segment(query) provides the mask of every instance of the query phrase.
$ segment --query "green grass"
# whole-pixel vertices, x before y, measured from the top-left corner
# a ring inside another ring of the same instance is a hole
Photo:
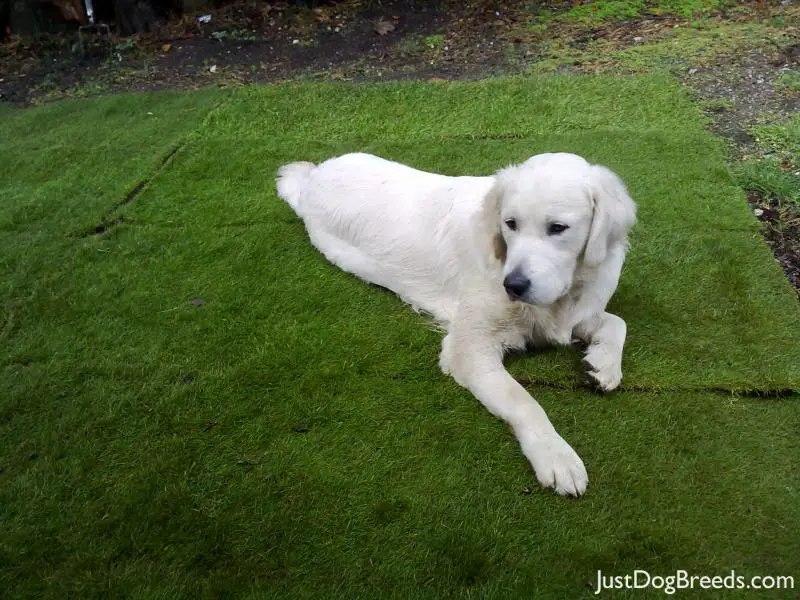
[[[745,189],[758,192],[779,205],[788,204],[800,209],[800,115],[795,115],[783,121],[755,126],[751,131],[755,139],[760,158],[746,161],[734,167],[734,173],[739,184]]]
[[[438,33],[425,36],[420,34],[413,34],[404,37],[397,47],[400,52],[408,54],[438,54],[444,46],[445,38],[444,34]]]
[[[579,67],[585,71],[615,74],[629,74],[674,73],[682,76],[689,67],[714,67],[720,59],[725,62],[749,52],[790,45],[795,41],[791,30],[775,23],[754,21],[736,22],[711,22],[695,21],[679,28],[665,27],[652,32],[637,43],[630,44],[628,40],[581,34],[580,32],[600,25],[591,23],[582,25],[577,35],[587,39],[581,44],[571,43],[575,35],[569,27],[566,33],[556,37],[541,35],[547,28],[539,29],[538,40],[534,41],[536,59],[530,66],[531,72],[544,73],[559,71],[566,66]],[[782,85],[787,88],[792,80],[782,80]]]
[[[243,88],[238,90],[225,110],[214,112],[199,134],[204,139],[233,137],[258,144],[262,151],[285,150],[280,141],[289,140],[317,143],[349,143],[355,147],[374,140],[408,142],[451,138],[468,139],[526,137],[560,132],[634,129],[640,132],[688,132],[695,136],[706,119],[694,110],[689,99],[664,76],[640,79],[605,77],[590,78],[559,77],[542,79],[546,84],[537,89],[537,79],[512,78],[504,80],[502,96],[498,96],[495,82],[487,80],[465,84],[447,83],[422,85],[388,84],[373,87],[365,86],[296,84],[270,88]],[[647,105],[636,94],[658,99],[659,105]],[[272,136],[270,145],[261,143],[266,135]],[[491,171],[494,165],[487,165],[484,170]]]
[[[800,175],[784,170],[776,160],[772,159],[766,160],[752,160],[736,165],[733,170],[737,180],[743,188],[760,193],[769,200],[774,200],[780,205],[787,203],[800,208]]]
[[[779,76],[778,81],[779,85],[787,90],[789,90],[795,94],[800,93],[800,70],[796,69],[787,69]]]
[[[644,11],[645,5],[644,0],[633,1],[629,0],[599,0],[599,1],[581,4],[573,8],[561,17],[566,20],[581,22],[602,21],[623,21],[637,17]]]
[[[662,575],[683,568],[695,574],[796,575],[799,550],[798,398],[760,399],[725,390],[767,391],[799,388],[800,309],[727,170],[722,147],[701,129],[705,120],[672,82],[662,79],[556,77],[459,83],[362,86],[292,85],[186,95],[136,95],[0,113],[2,348],[0,366],[0,586],[11,598],[170,597],[502,597],[589,598],[597,569],[620,575],[642,568]],[[437,371],[439,334],[392,295],[336,270],[308,245],[301,221],[274,195],[274,169],[292,159],[316,160],[357,148],[446,173],[485,173],[543,150],[572,150],[612,167],[625,178],[640,207],[640,223],[613,308],[629,322],[624,391],[604,398],[579,387],[578,352],[552,351],[509,361],[587,463],[592,484],[584,500],[568,502],[539,489],[512,436],[465,391]],[[83,235],[94,223],[124,219],[102,235]],[[133,203],[115,206],[140,181],[148,182]],[[154,127],[146,112],[164,117]],[[746,597],[740,590],[714,597]]]
[[[800,169],[800,114],[796,114],[782,122],[760,125],[753,128],[752,132],[760,149],[780,160],[785,160],[790,166]]]
[[[630,20],[643,17],[665,15],[674,15],[680,17],[701,17],[730,6],[734,3],[727,0],[658,0],[654,1],[636,0],[591,0],[586,2],[578,3],[566,11],[554,13],[548,11],[536,13],[534,26],[552,20],[590,25],[600,25]]]

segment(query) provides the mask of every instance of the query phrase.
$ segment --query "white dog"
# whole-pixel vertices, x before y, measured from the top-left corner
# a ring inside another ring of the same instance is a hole
[[[303,220],[313,245],[337,266],[365,280],[392,290],[416,309],[431,314],[447,331],[441,349],[440,368],[473,393],[490,412],[511,425],[541,484],[563,495],[582,495],[589,478],[582,460],[556,431],[542,408],[503,367],[503,353],[531,344],[570,344],[575,337],[589,343],[584,364],[599,388],[610,391],[619,385],[626,326],[622,319],[604,310],[617,286],[636,209],[622,181],[606,167],[592,165],[577,155],[562,153],[542,154],[486,177],[453,177],[424,172],[368,154],[354,153],[320,163],[298,162],[282,166],[277,177],[277,192]]]

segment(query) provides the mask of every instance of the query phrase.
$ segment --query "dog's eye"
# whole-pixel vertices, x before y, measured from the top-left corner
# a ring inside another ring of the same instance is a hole
[[[556,235],[561,233],[569,228],[569,226],[564,224],[558,223],[550,223],[547,230],[548,235]]]
[[[506,226],[512,231],[516,231],[517,227],[517,223],[515,219],[506,219],[505,222]]]

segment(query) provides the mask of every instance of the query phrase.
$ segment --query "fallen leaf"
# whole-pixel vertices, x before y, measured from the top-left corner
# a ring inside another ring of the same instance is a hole
[[[374,30],[381,36],[385,35],[390,32],[395,30],[396,27],[394,23],[384,20],[379,20],[375,25]]]
[[[163,52],[167,52],[171,49],[171,45],[170,43],[166,43],[161,46],[162,53]]]

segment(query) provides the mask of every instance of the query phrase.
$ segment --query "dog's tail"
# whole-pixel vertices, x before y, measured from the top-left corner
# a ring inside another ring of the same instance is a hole
[[[276,183],[278,195],[292,207],[297,213],[299,209],[300,199],[308,184],[309,176],[316,167],[316,165],[310,162],[295,162],[281,166],[277,172]]]

